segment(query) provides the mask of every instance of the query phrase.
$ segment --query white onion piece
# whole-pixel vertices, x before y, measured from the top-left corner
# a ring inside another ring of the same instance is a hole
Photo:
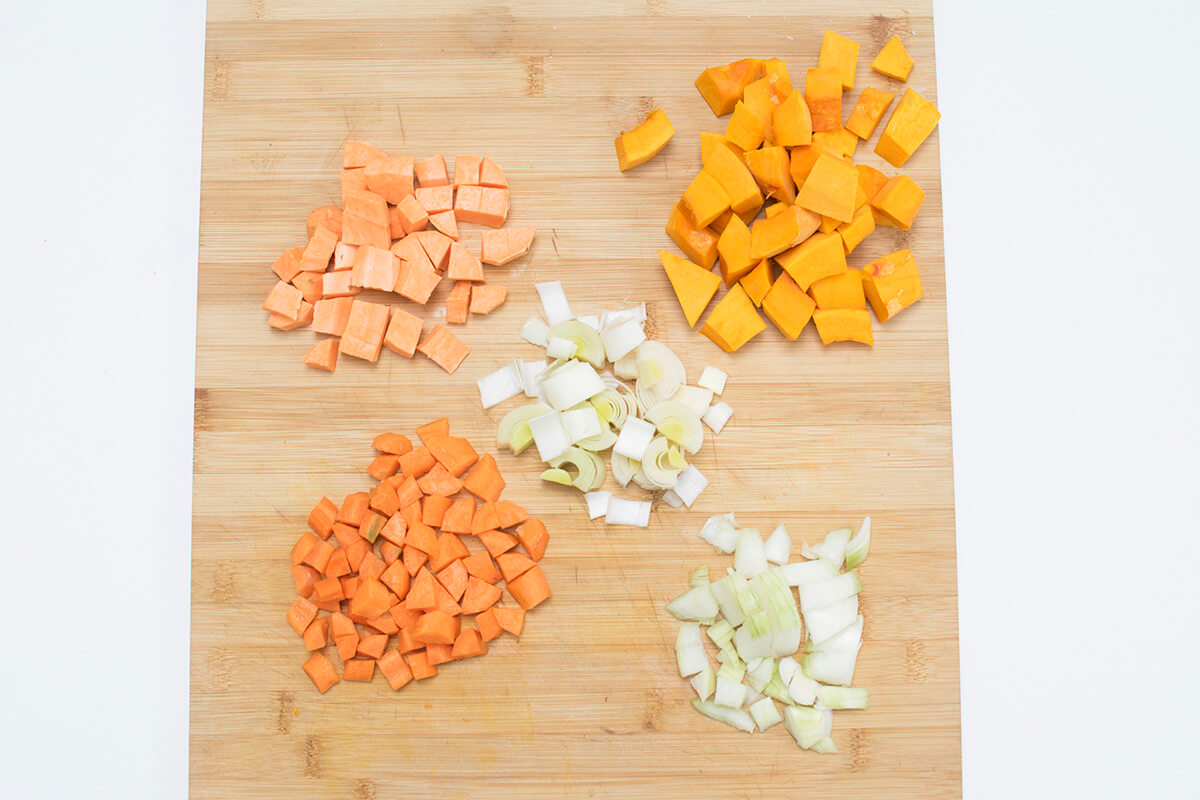
[[[854,622],[858,614],[858,596],[854,595],[846,599],[820,609],[803,614],[805,626],[811,639],[816,646],[820,647],[824,641],[832,637]]]
[[[868,515],[864,520],[858,534],[847,543],[845,553],[845,567],[850,570],[854,569],[866,560],[869,553],[870,543],[870,526],[871,520]]]
[[[821,703],[831,709],[865,709],[869,707],[870,695],[868,690],[861,688],[853,688],[842,686],[820,686],[818,692]]]
[[[681,625],[676,637],[675,648],[680,676],[686,678],[699,672],[709,666],[708,657],[703,645],[699,623],[689,622]]]
[[[576,354],[578,347],[575,341],[567,338],[555,336],[549,336],[546,348],[547,356],[553,359],[567,359],[571,358]]]
[[[488,409],[523,392],[523,384],[518,370],[512,362],[490,374],[478,379],[477,383],[483,408]]]
[[[817,701],[820,684],[803,673],[802,669],[798,669],[787,683],[788,693],[794,702],[800,705],[811,706]]]
[[[781,573],[785,581],[791,586],[799,586],[807,583],[818,582],[834,577],[839,573],[832,563],[823,559],[818,559],[811,561],[790,563],[782,566]]]
[[[830,651],[819,651],[807,654],[802,661],[802,666],[806,675],[817,681],[824,683],[847,686],[852,683],[858,650],[832,650]]]
[[[710,366],[706,366],[703,370],[697,385],[710,390],[717,395],[722,395],[727,379],[727,374],[718,368]]]
[[[609,502],[612,496],[611,492],[603,491],[586,492],[584,496],[587,507],[589,518],[593,520],[605,515],[607,512]]]
[[[749,685],[757,691],[761,692],[773,675],[775,671],[775,659],[768,657],[763,657],[755,660],[755,662],[747,665],[747,674],[746,678]]]
[[[784,720],[779,712],[773,700],[767,696],[749,705],[748,710],[759,729],[764,731]]]
[[[694,386],[682,385],[671,399],[687,406],[699,419],[706,413],[713,399],[713,394],[711,390]]]
[[[719,613],[719,608],[708,583],[689,590],[667,604],[666,610],[677,619],[684,620],[706,620],[714,617]]]
[[[690,465],[679,474],[674,487],[667,494],[674,494],[683,505],[690,507],[709,484],[708,480],[694,465]]]
[[[654,424],[667,439],[683,448],[687,453],[692,454],[698,451],[702,445],[704,436],[700,418],[684,403],[674,400],[665,400],[650,408],[645,415],[646,420]]]
[[[614,454],[618,454],[635,461],[641,461],[654,436],[656,430],[653,425],[636,417],[628,417],[622,427],[620,435],[613,449]]]
[[[746,692],[745,704],[747,709],[755,703],[761,700],[766,696],[763,693],[756,690],[751,686],[748,686]]]
[[[629,525],[640,527],[648,527],[652,504],[647,501],[631,501],[614,497],[610,499],[605,518],[607,524]]]
[[[802,555],[809,559],[823,558],[831,562],[835,567],[840,568],[843,563],[846,549],[852,533],[851,528],[840,528],[829,532],[821,542],[811,547],[802,547]]]
[[[735,521],[734,514],[731,512],[724,515],[710,517],[699,532],[700,537],[721,552],[728,554],[733,552],[736,546],[738,529]]]
[[[759,532],[754,529],[742,529],[739,533],[734,555],[734,568],[740,575],[749,578],[759,575],[768,569],[768,563],[764,551],[763,541]]]
[[[784,724],[788,731],[802,748],[808,749],[829,736],[832,728],[832,712],[828,709],[809,708],[804,706],[784,706]]]
[[[571,360],[564,363],[542,379],[541,388],[550,406],[556,410],[563,411],[585,401],[605,389],[603,383],[592,366],[585,362]]]
[[[778,565],[785,565],[790,559],[792,544],[790,535],[785,525],[780,523],[768,537],[764,544],[764,553],[768,561]]]
[[[811,752],[822,754],[835,754],[839,751],[831,738],[827,737],[816,743],[810,748]]]
[[[523,325],[520,331],[520,336],[528,342],[535,345],[545,347],[547,343],[547,334],[549,330],[549,326],[541,320],[535,317],[530,317]]]
[[[571,319],[573,315],[560,280],[534,284],[539,295],[547,321],[552,326],[558,323]]]
[[[799,588],[800,604],[805,614],[815,611],[846,599],[859,593],[862,587],[861,581],[855,572],[848,572],[821,582],[802,584]]]
[[[692,699],[692,705],[697,711],[707,717],[748,733],[755,732],[755,723],[753,718],[746,710],[726,707],[718,704],[713,701],[702,701],[698,699]]]
[[[747,626],[743,625],[736,630],[734,637],[734,644],[739,655],[744,659],[767,657],[772,654],[772,638],[770,634],[758,636],[753,636]]]
[[[739,708],[745,703],[746,686],[739,681],[726,676],[719,670],[717,674],[715,695],[714,700],[716,704],[732,708]]]
[[[854,622],[833,636],[821,643],[821,651],[842,650],[856,650],[860,648],[862,641],[862,635],[864,620],[863,616],[859,615]]]
[[[561,413],[563,427],[567,434],[571,444],[575,444],[581,440],[601,435],[603,431],[599,417],[594,407],[586,405],[580,407],[569,409]]]
[[[549,462],[565,453],[570,445],[568,437],[562,426],[558,413],[549,413],[528,421],[540,459],[545,462]]]
[[[779,658],[777,666],[778,675],[785,685],[790,683],[795,674],[801,671],[800,665],[790,656]]]
[[[610,361],[617,361],[632,351],[646,340],[642,325],[634,319],[627,319],[611,323],[601,329],[600,334],[607,357]]]
[[[700,701],[707,701],[715,692],[716,682],[716,673],[710,666],[706,666],[703,670],[691,677],[689,681],[696,692]]]
[[[716,434],[720,433],[731,417],[733,413],[733,409],[727,404],[722,401],[711,406],[708,410],[702,417],[703,422]]]
[[[740,625],[744,622],[745,618],[736,600],[731,583],[733,576],[728,576],[712,583],[711,590],[718,603],[721,615],[731,627],[727,639],[732,639],[734,632],[732,628]],[[718,642],[714,637],[714,642],[717,642],[719,646],[723,646],[729,642]]]
[[[684,502],[676,492],[675,489],[670,489],[663,493],[662,499],[672,508],[680,508],[684,506]]]

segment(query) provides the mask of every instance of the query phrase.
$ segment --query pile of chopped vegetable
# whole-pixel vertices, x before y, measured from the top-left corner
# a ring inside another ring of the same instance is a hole
[[[371,491],[350,493],[339,506],[323,497],[308,517],[309,528],[291,550],[292,574],[299,597],[285,616],[312,654],[302,667],[322,694],[341,680],[371,681],[377,667],[393,689],[438,674],[437,665],[487,654],[489,642],[506,632],[520,637],[527,612],[550,597],[549,585],[538,563],[549,544],[546,526],[515,503],[501,498],[505,483],[491,454],[479,455],[466,439],[451,436],[446,418],[418,427],[419,447],[403,434],[388,433],[375,437],[374,446],[379,453],[366,470],[378,483]],[[341,664],[341,674],[325,651],[331,643]],[[517,605],[501,604],[505,589]]]
[[[682,622],[675,645],[679,673],[697,692],[692,704],[699,713],[746,732],[763,731],[782,721],[800,747],[822,753],[837,752],[830,735],[834,709],[864,709],[869,705],[868,691],[850,687],[863,634],[863,617],[859,614],[858,595],[862,587],[856,568],[866,560],[870,544],[870,517],[865,519],[857,536],[848,527],[832,531],[816,546],[801,545],[802,560],[791,562],[792,542],[787,528],[781,523],[764,542],[758,530],[738,527],[732,513],[708,519],[699,535],[721,552],[734,554],[734,566],[712,581],[706,565],[692,572],[689,590],[666,605],[667,612]],[[714,647],[718,664],[715,670],[703,640],[707,638]]]
[[[452,176],[442,155],[423,160],[389,155],[365,142],[346,141],[341,180],[342,205],[318,208],[307,217],[308,245],[286,251],[271,267],[279,278],[263,304],[270,326],[286,331],[308,326],[323,337],[303,359],[310,367],[333,372],[340,353],[375,363],[384,347],[409,359],[418,351],[447,372],[454,372],[468,354],[468,347],[446,327],[437,323],[423,336],[423,319],[403,309],[356,297],[365,290],[394,293],[425,307],[444,277],[454,283],[445,299],[444,320],[452,324],[466,323],[470,314],[489,314],[506,301],[506,287],[486,281],[484,265],[503,266],[528,252],[537,230],[532,227],[503,228],[509,210],[509,187],[502,169],[488,157],[456,156]],[[460,236],[459,223],[485,226],[475,253]]]
[[[857,269],[848,266],[847,257],[879,225],[909,230],[924,200],[923,190],[907,175],[888,176],[872,166],[852,161],[859,141],[870,139],[895,95],[868,86],[843,124],[843,94],[854,87],[859,44],[826,30],[817,67],[807,70],[803,90],[794,88],[784,61],[747,59],[704,70],[694,83],[717,116],[732,114],[725,132],[701,134],[702,169],[670,212],[666,231],[687,258],[660,251],[660,257],[690,326],[694,326],[723,283],[727,290],[705,321],[700,331],[728,353],[737,350],[767,327],[759,310],[790,340],[797,339],[811,318],[823,344],[848,341],[874,344],[867,302],[883,323],[924,296],[913,253],[903,248]],[[933,131],[941,117],[935,106],[909,87],[899,100],[875,147],[875,153],[898,169]],[[879,74],[905,82],[913,64],[899,39],[893,36],[870,66]],[[710,270],[719,261],[720,277]]]
[[[575,316],[559,281],[537,284],[546,319],[530,318],[520,330],[523,339],[544,349],[552,361],[516,359],[478,381],[482,405],[487,410],[521,394],[535,401],[510,410],[498,425],[497,443],[518,455],[534,445],[540,460],[549,466],[541,475],[548,482],[574,487],[585,494],[589,515],[612,524],[648,526],[653,501],[625,499],[601,490],[608,473],[600,454],[611,450],[610,463],[615,480],[624,488],[631,483],[662,496],[671,506],[692,505],[709,481],[688,459],[703,447],[705,425],[719,434],[733,413],[729,405],[712,399],[724,391],[726,374],[708,366],[695,385],[688,385],[685,367],[669,346],[645,337],[645,304],[592,316]]]

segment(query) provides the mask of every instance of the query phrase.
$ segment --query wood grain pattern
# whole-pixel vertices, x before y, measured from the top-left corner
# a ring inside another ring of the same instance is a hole
[[[858,85],[889,85],[866,67],[881,43],[898,32],[917,60],[910,84],[935,100],[932,14],[926,0],[900,8],[863,2],[769,3],[633,0],[599,3],[319,3],[314,0],[211,0],[208,16],[198,318],[192,600],[191,793],[195,798],[780,797],[949,798],[961,795],[954,523],[938,144],[934,135],[906,167],[929,196],[912,231],[880,230],[853,255],[854,265],[904,245],[915,249],[927,298],[876,331],[876,347],[821,347],[811,328],[796,344],[769,330],[732,358],[686,327],[656,257],[669,207],[699,166],[698,132],[722,129],[691,86],[701,68],[748,55],[783,57],[798,81],[814,62],[825,26],[863,42]],[[532,282],[556,277],[581,310],[647,301],[656,335],[677,350],[693,377],[707,363],[727,369],[734,421],[696,460],[715,483],[690,512],[661,507],[647,530],[609,528],[587,521],[579,496],[540,485],[533,462],[500,455],[511,497],[543,515],[554,537],[544,563],[556,596],[532,615],[521,642],[499,641],[488,658],[446,668],[438,678],[393,694],[382,680],[317,695],[301,671],[302,646],[283,619],[293,595],[286,556],[314,501],[363,487],[371,437],[447,413],[457,431],[486,446],[506,406],[482,413],[473,380],[514,355],[534,356],[515,333],[537,304]],[[489,319],[472,319],[462,332],[473,353],[454,377],[385,352],[376,366],[346,358],[332,376],[301,365],[314,334],[270,330],[258,305],[274,279],[267,267],[283,249],[302,244],[307,211],[337,199],[340,143],[353,136],[399,154],[489,154],[505,167],[513,188],[512,223],[540,226],[531,256],[503,270],[512,299]],[[674,623],[661,610],[697,563],[724,564],[694,533],[708,515],[728,510],[764,529],[783,519],[799,538],[872,514],[876,541],[863,573],[868,632],[856,679],[874,693],[871,710],[836,714],[836,757],[801,752],[781,729],[749,737],[697,717],[673,665]],[[660,104],[678,131],[662,155],[627,175],[618,173],[611,138]]]

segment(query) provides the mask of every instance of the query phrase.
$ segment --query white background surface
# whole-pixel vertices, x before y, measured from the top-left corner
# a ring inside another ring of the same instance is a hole
[[[948,276],[960,581],[964,786],[967,798],[1196,798],[1199,645],[1200,381],[1197,124],[1195,34],[1200,17],[1186,2],[1054,3],[1016,1],[1003,4],[935,3]],[[134,0],[121,3],[8,4],[0,29],[0,220],[10,252],[0,325],[5,345],[0,413],[3,531],[0,632],[0,797],[186,797],[191,422],[204,30],[203,2]]]

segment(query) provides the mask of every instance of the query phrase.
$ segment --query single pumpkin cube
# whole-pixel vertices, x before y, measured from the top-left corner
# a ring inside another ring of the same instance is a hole
[[[712,132],[702,132],[700,136],[701,140],[701,158],[702,164],[708,164],[711,153],[714,149],[720,147],[729,149],[739,160],[744,152],[738,147],[730,142],[722,133]]]
[[[823,145],[812,145],[793,147],[790,152],[790,158],[789,171],[797,188],[801,188],[811,172],[813,166],[821,154],[829,154],[839,158],[844,158],[840,154]]]
[[[776,103],[780,103],[793,92],[793,86],[785,62],[777,58],[772,58],[764,62],[763,69],[772,93],[772,98]]]
[[[845,124],[844,128],[863,140],[870,138],[887,108],[895,97],[894,93],[886,92],[868,86],[863,91]]]
[[[718,237],[711,229],[697,227],[682,209],[681,205],[677,203],[672,208],[665,231],[689,259],[707,269],[711,268],[717,257],[717,247]]]
[[[768,146],[760,149],[744,152],[743,159],[762,191],[769,197],[774,197],[790,203],[795,199],[795,185],[790,174],[790,161],[788,151],[783,146]]]
[[[763,298],[770,289],[772,282],[772,272],[769,259],[765,258],[753,269],[740,279],[739,283],[755,306],[761,306]]]
[[[861,273],[854,269],[848,269],[841,273],[824,278],[813,283],[807,291],[819,309],[854,308],[866,309],[866,301]]]
[[[871,69],[884,75],[903,82],[907,81],[914,63],[898,36],[893,36],[885,45],[870,65]]]
[[[834,342],[851,341],[872,345],[873,339],[869,314],[865,309],[832,309],[826,310],[818,309],[813,312],[813,319],[823,344],[827,345]]]
[[[809,108],[804,97],[800,92],[793,90],[775,108],[773,114],[773,129],[775,144],[786,147],[792,147],[811,144],[812,136],[812,120]]]
[[[692,182],[682,196],[680,203],[697,228],[706,228],[729,207],[729,196],[712,175],[702,170]]]
[[[755,261],[772,257],[799,244],[815,232],[819,223],[819,217],[804,209],[788,206],[784,206],[782,211],[755,222],[751,231],[750,256]]]
[[[821,153],[817,158],[809,174],[797,193],[795,204],[823,215],[833,217],[842,222],[849,222],[853,216],[858,182],[858,173],[850,162],[827,153]]]
[[[875,148],[875,152],[896,167],[901,167],[920,145],[935,129],[940,119],[940,113],[935,105],[910,88],[902,96],[886,126]]]
[[[855,154],[858,142],[858,137],[844,127],[831,131],[821,131],[813,134],[813,143],[830,151],[838,154],[848,159],[852,159]]]
[[[621,171],[625,171],[646,162],[661,150],[673,136],[674,129],[664,111],[658,107],[641,124],[631,131],[623,133],[615,139],[615,144]]]
[[[802,290],[806,290],[815,282],[827,276],[838,274],[846,270],[847,266],[841,237],[837,233],[827,234],[816,233],[797,246],[776,256],[776,261],[792,277]]]
[[[763,200],[754,177],[740,157],[727,147],[713,146],[704,162],[704,167],[722,186],[730,198],[730,205],[735,214],[744,214],[761,207]]]
[[[710,229],[719,235],[727,225],[729,220],[735,215],[731,209],[728,209],[716,218],[710,226]]]
[[[764,216],[768,219],[793,207],[793,206],[788,203],[780,201],[771,204],[765,207]]]
[[[743,59],[723,66],[707,68],[695,79],[695,84],[700,93],[715,115],[719,117],[731,112],[742,95],[746,86],[762,76],[763,62],[758,59]]]
[[[842,127],[842,87],[840,70],[835,67],[820,67],[807,70],[805,88],[805,99],[809,107],[814,131],[835,130]]]
[[[795,341],[810,319],[815,307],[814,302],[795,282],[785,271],[776,279],[762,301],[762,308],[764,313],[788,339]]]
[[[860,189],[868,202],[874,197],[883,186],[887,183],[888,179],[882,172],[875,168],[864,164],[858,164],[856,167]]]
[[[725,294],[700,330],[726,352],[734,352],[759,333],[765,329],[765,323],[759,315],[753,303],[740,284],[736,284]]]
[[[875,228],[874,215],[871,208],[868,204],[864,204],[855,210],[853,219],[849,222],[841,224],[837,230],[842,239],[845,252],[848,256]]]
[[[862,278],[865,294],[879,320],[884,323],[905,308],[923,297],[923,289],[911,250],[905,249],[884,256],[870,263],[862,269]]]
[[[690,327],[694,326],[721,284],[720,278],[710,270],[667,251],[659,250],[658,254]]]
[[[900,175],[892,178],[877,192],[870,202],[871,206],[889,223],[904,230],[910,228],[925,198],[925,194],[908,175]]]
[[[749,83],[744,91],[741,103],[761,123],[763,130],[763,139],[769,143],[774,141],[773,126],[773,113],[777,102],[773,100],[770,82],[766,76]],[[737,114],[736,106],[733,114]]]
[[[762,120],[751,112],[743,101],[739,101],[735,106],[726,129],[725,137],[732,143],[745,151],[757,149],[762,143],[764,138],[764,132]]]
[[[834,68],[838,70],[843,91],[847,91],[853,89],[858,56],[860,47],[859,43],[849,39],[829,30],[825,30],[819,55],[818,66],[822,68]]]
[[[728,224],[718,239],[717,248],[719,256],[721,273],[727,288],[732,286],[756,265],[750,254],[751,242],[751,231],[741,219],[735,216]]]

